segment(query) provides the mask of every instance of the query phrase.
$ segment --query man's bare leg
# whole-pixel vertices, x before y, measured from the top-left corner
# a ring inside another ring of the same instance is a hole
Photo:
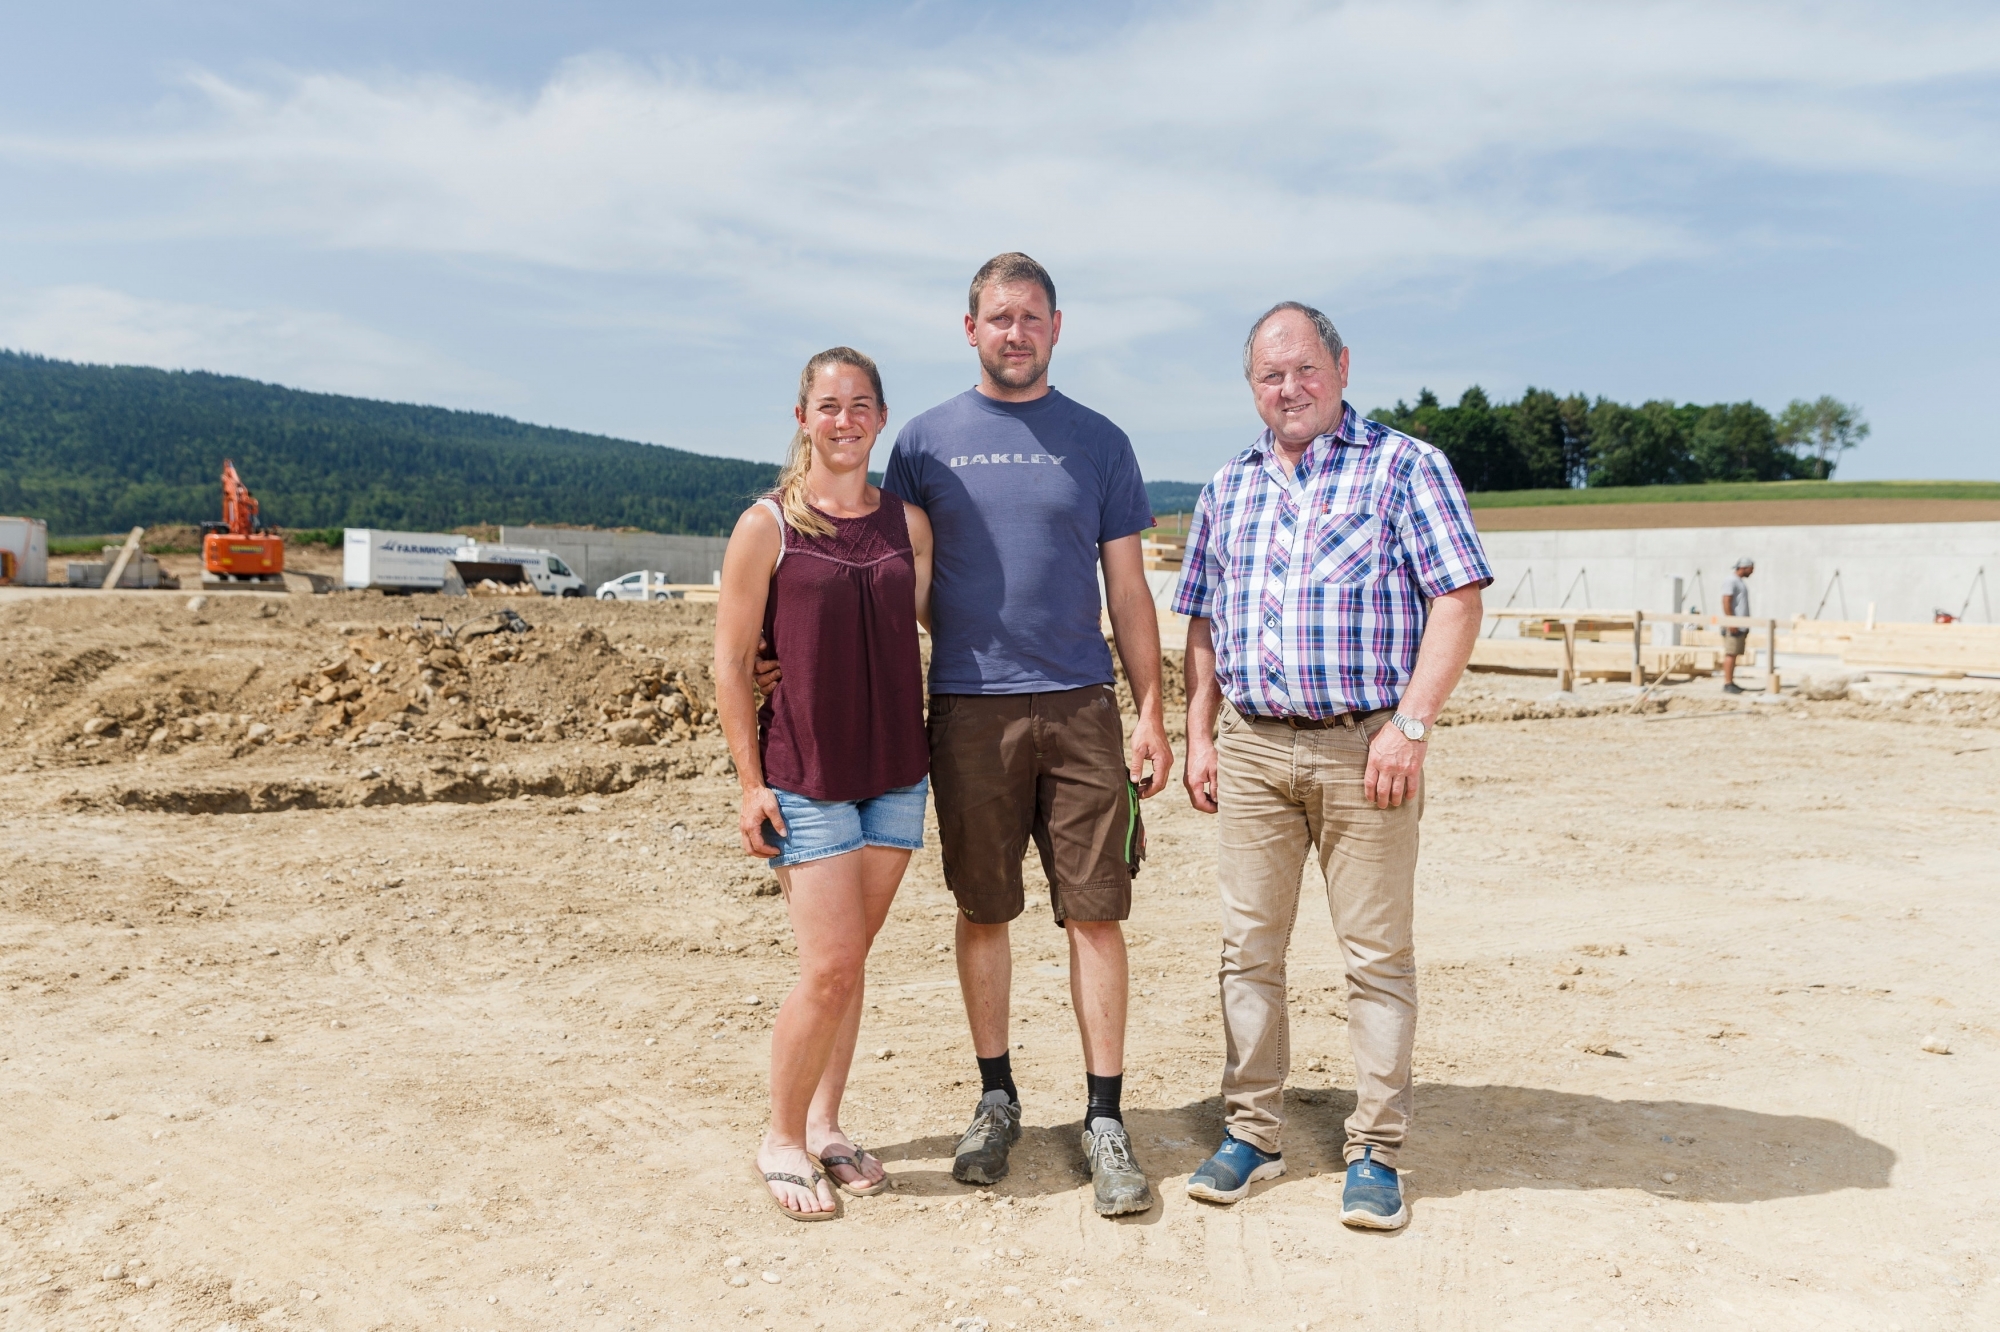
[[[1088,1073],[1105,1077],[1122,1075],[1129,991],[1128,960],[1121,925],[1116,921],[1066,921],[1070,955],[1070,988]]]
[[[1008,924],[978,924],[968,921],[962,912],[956,917],[955,944],[958,978],[977,1057],[994,1058],[1008,1051],[1011,984],[1011,945]]]

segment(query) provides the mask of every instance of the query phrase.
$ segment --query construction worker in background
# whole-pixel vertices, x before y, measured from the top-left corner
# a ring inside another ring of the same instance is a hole
[[[1754,571],[1755,561],[1746,555],[1735,562],[1733,577],[1724,585],[1721,601],[1721,613],[1725,616],[1746,616],[1750,614],[1750,594],[1747,580]],[[1721,628],[1724,681],[1722,691],[1727,694],[1740,694],[1745,691],[1733,679],[1738,660],[1744,654],[1748,637],[1748,627],[1725,627]]]

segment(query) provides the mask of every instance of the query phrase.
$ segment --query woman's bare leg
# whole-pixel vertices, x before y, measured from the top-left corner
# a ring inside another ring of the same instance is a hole
[[[807,1157],[807,1117],[849,1014],[858,1005],[870,937],[868,904],[864,888],[865,849],[777,870],[787,902],[798,953],[800,978],[780,1007],[773,1030],[770,1091],[771,1123],[758,1157],[759,1169],[810,1178],[813,1168]],[[836,1207],[831,1185],[823,1182],[815,1191],[773,1180],[770,1189],[795,1211],[830,1211]]]
[[[807,1140],[816,1156],[834,1148],[852,1148],[852,1141],[839,1124],[839,1112],[855,1049],[865,996],[865,979],[857,984],[830,1051],[807,1117]],[[859,851],[861,903],[869,948],[885,920],[912,853],[901,849],[869,846]],[[833,1167],[847,1182],[873,1182],[883,1177],[879,1164],[860,1171],[847,1167]]]

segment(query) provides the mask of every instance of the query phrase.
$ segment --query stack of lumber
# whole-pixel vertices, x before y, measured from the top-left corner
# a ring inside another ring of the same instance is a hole
[[[1156,529],[1142,538],[1142,557],[1146,571],[1179,571],[1182,567],[1185,550],[1185,536],[1165,533]]]
[[[1482,638],[1476,642],[1469,664],[1473,670],[1518,674],[1560,675],[1564,660],[1562,640]],[[1640,659],[1648,678],[1669,675],[1709,675],[1717,669],[1719,652],[1711,647],[1641,645]],[[1630,625],[1626,625],[1624,643],[1579,641],[1575,645],[1576,675],[1581,678],[1622,679],[1630,677],[1633,663]]]
[[[1991,625],[1829,621],[1800,617],[1792,622],[1787,650],[1822,655],[1839,655],[1844,667],[1927,671],[1945,674],[2000,674],[2000,626]]]
[[[1630,621],[1583,618],[1575,621],[1575,637],[1579,641],[1632,643],[1633,626]],[[1551,639],[1560,642],[1563,637],[1563,625],[1560,619],[1521,620],[1517,632],[1523,638]]]
[[[682,600],[691,603],[716,603],[719,599],[719,587],[714,584],[693,584],[655,583],[650,586],[653,592],[665,591],[673,595],[672,599]]]

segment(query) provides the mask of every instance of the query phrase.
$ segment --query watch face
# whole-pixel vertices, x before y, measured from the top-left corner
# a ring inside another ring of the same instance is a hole
[[[1398,726],[1408,738],[1414,741],[1421,741],[1427,732],[1427,728],[1420,722],[1411,718],[1399,718]]]

